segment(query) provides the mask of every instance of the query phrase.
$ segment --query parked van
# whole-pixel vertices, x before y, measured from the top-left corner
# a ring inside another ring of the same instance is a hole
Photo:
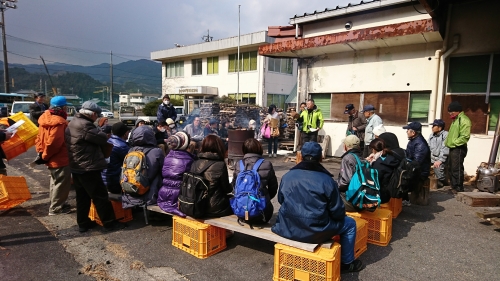
[[[22,112],[28,117],[30,117],[29,107],[35,102],[32,101],[14,101],[11,109],[10,115],[13,115],[21,111]]]

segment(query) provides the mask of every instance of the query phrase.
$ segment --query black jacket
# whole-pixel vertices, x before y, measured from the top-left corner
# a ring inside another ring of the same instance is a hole
[[[397,158],[390,154],[386,154],[385,159],[383,157],[379,157],[376,161],[372,163],[372,167],[378,171],[378,177],[380,185],[381,190],[380,191],[381,199],[382,203],[388,203],[391,197],[388,189],[387,188],[388,185],[393,172],[398,166],[400,162]]]
[[[234,214],[229,203],[229,198],[228,194],[232,192],[232,187],[229,182],[229,178],[226,164],[225,164],[224,159],[219,158],[217,154],[209,152],[198,153],[199,160],[196,160],[192,165],[190,171],[193,173],[199,173],[205,169],[206,169],[202,176],[210,182],[208,196],[209,194],[209,205],[205,213],[205,217],[220,217]]]
[[[43,110],[41,107],[38,103],[35,102],[29,106],[30,118],[31,121],[37,126],[38,126],[38,120],[40,116],[44,113],[44,111],[49,109],[49,107],[47,104],[43,104],[45,108]]]
[[[82,173],[89,171],[101,171],[107,168],[107,163],[104,157],[102,147],[107,147],[107,135],[94,125],[92,120],[83,114],[77,113],[66,129],[65,136],[66,146],[68,147],[71,172]]]
[[[430,172],[431,159],[430,156],[430,150],[427,142],[423,136],[420,134],[414,138],[409,140],[406,150],[406,155],[408,159],[415,160],[420,164],[421,177],[424,178],[428,177]]]

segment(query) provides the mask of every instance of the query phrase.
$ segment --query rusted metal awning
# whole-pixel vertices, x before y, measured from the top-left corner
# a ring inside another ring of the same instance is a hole
[[[442,41],[437,22],[431,19],[426,19],[381,26],[323,35],[305,38],[295,39],[264,45],[259,47],[259,54],[264,56],[275,57],[306,57],[329,53],[336,53],[355,50],[389,47],[422,43]]]

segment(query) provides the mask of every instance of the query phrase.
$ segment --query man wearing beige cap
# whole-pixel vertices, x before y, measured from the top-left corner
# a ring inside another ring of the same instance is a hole
[[[353,154],[357,155],[362,160],[362,152],[360,149],[360,140],[357,136],[353,135],[349,135],[343,140],[344,150],[345,152],[342,156],[341,167],[338,178],[339,189],[341,193],[341,197],[344,202],[345,208],[347,212],[356,212],[361,210],[353,206],[346,198],[346,193],[348,189],[349,184],[354,173],[356,169],[357,162]]]

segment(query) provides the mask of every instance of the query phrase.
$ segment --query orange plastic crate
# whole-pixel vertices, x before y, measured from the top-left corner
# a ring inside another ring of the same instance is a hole
[[[274,267],[274,272],[273,281],[293,281],[297,280],[302,281],[311,281],[315,280],[332,281],[340,280],[340,270],[341,258],[340,243],[333,243],[331,249],[326,249],[320,247],[313,252],[310,252],[281,244],[275,244]]]
[[[177,216],[173,216],[173,226],[172,245],[200,259],[204,259],[217,253],[225,249],[226,247],[226,231],[225,229],[213,226],[196,221],[183,218]]]
[[[2,150],[4,151],[5,157],[8,161],[27,151],[25,145],[24,141],[16,134],[12,138],[8,140],[1,143]]]
[[[110,201],[112,204],[114,210],[115,216],[116,219],[121,222],[127,222],[132,220],[133,219],[132,214],[132,209],[123,209],[122,204],[121,202],[117,201]],[[95,206],[92,201],[91,206],[91,207],[89,211],[89,218],[93,221],[102,226],[102,222],[98,216]]]
[[[392,218],[395,218],[401,213],[402,209],[402,198],[391,198],[389,202],[384,204],[382,204],[381,203],[380,208],[385,209],[392,211]]]
[[[10,176],[0,175],[0,210],[4,210],[12,208],[32,198],[24,177],[14,177]]]
[[[38,128],[23,112],[19,112],[9,117],[11,119],[17,122],[18,121],[22,120],[26,121],[17,129],[16,135],[17,135],[25,142],[33,140],[32,141],[34,146],[34,140],[31,139],[35,138],[35,140],[37,135],[38,135]],[[32,146],[31,144],[28,148]]]
[[[356,259],[367,250],[368,232],[368,225],[367,221],[361,218],[353,218],[356,222],[356,239],[354,249],[354,254]]]
[[[356,217],[364,219],[368,222],[368,235],[367,242],[373,244],[381,246],[387,246],[392,238],[392,213],[390,210],[382,209],[377,209],[373,212],[366,212],[368,211],[358,213],[356,212],[346,212],[347,215],[354,218]]]

